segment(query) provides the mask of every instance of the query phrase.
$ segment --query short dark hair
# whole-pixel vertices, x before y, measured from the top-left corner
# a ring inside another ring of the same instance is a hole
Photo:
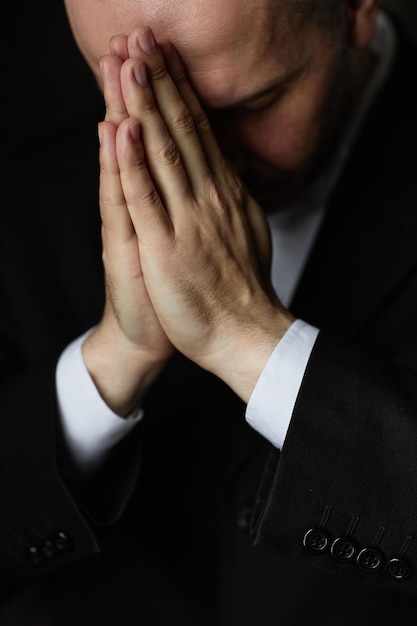
[[[331,39],[340,32],[340,26],[344,24],[343,16],[344,4],[343,0],[276,0],[276,9],[278,12],[283,10],[287,12],[288,18],[297,20],[301,18],[314,23],[320,28],[325,36]]]
[[[339,0],[277,0],[277,7],[279,11],[280,4],[289,10],[289,14],[316,22],[322,29],[329,29],[340,23],[342,15],[343,3]]]

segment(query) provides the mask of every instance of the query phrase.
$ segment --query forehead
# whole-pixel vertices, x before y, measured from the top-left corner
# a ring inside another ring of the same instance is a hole
[[[135,28],[150,25],[158,38],[171,40],[180,52],[198,92],[212,106],[227,106],[227,100],[239,99],[252,90],[251,81],[264,82],[274,74],[285,71],[285,67],[295,62],[294,57],[302,54],[301,24],[291,25],[282,10],[277,10],[278,0],[65,0],[68,14],[78,45],[92,68],[97,74],[99,58],[108,52],[110,39],[113,35],[121,33],[127,34]]]
[[[232,101],[244,98],[246,94],[254,91],[255,84],[266,84],[275,74],[285,73],[291,57],[298,56],[297,47],[292,44],[292,40],[290,25],[283,15],[277,16],[274,9],[277,0],[202,0],[192,4],[192,9],[179,19],[177,14],[164,16],[162,11],[159,15],[160,19],[155,20],[155,30],[170,39],[176,46],[186,64],[190,76],[199,94],[208,105],[216,107],[226,106]]]
[[[272,27],[271,18],[277,4],[277,0],[64,0],[73,27],[78,36],[88,37],[94,43],[100,46],[100,41],[105,45],[110,36],[116,33],[128,33],[134,28],[143,24],[151,26],[158,35],[180,40],[184,46],[193,48],[198,42],[203,48],[211,43],[215,46],[227,39],[236,45],[241,45],[247,38],[262,32],[267,36]],[[102,53],[107,52],[107,47]]]

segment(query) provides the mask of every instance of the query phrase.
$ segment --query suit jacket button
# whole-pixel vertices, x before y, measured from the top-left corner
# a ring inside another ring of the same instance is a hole
[[[407,578],[410,572],[410,569],[407,563],[397,558],[393,558],[388,561],[386,568],[388,574],[397,580],[401,580]]]
[[[31,564],[36,566],[40,564],[43,560],[43,555],[39,548],[35,546],[30,546],[27,551],[27,555],[29,560]]]
[[[343,537],[338,537],[333,543],[330,550],[331,555],[337,560],[341,562],[347,562],[351,560],[356,554],[357,550],[355,545],[349,538]]]
[[[55,545],[53,541],[49,539],[44,541],[41,548],[43,554],[45,558],[49,559],[55,556],[56,552]]]
[[[57,552],[60,553],[71,551],[73,547],[72,543],[67,534],[62,531],[58,531],[52,539],[54,543],[54,546]]]
[[[330,540],[329,535],[320,528],[312,528],[305,533],[303,540],[303,544],[304,548],[310,552],[315,553],[320,553],[324,552],[327,548],[329,544]]]
[[[252,506],[248,504],[243,504],[245,505],[240,506],[237,512],[236,517],[236,524],[239,530],[247,534],[249,534],[251,518],[252,514]]]
[[[377,550],[373,548],[364,548],[358,555],[357,560],[357,564],[363,571],[371,573],[379,569],[382,563],[383,559],[381,553]]]

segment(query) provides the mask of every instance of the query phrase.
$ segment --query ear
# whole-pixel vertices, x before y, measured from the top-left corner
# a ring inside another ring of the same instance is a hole
[[[376,29],[379,6],[379,0],[347,0],[348,24],[348,39],[350,46],[359,48],[367,46],[371,41]]]

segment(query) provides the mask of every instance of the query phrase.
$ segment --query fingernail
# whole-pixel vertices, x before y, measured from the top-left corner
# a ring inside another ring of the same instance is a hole
[[[140,128],[139,123],[132,124],[134,125],[129,126],[129,131],[132,139],[135,144],[139,144],[140,142]]]
[[[136,65],[133,67],[133,71],[136,81],[142,86],[146,86],[147,84],[147,75],[146,68],[144,64],[139,64],[141,65]]]
[[[149,54],[154,54],[157,50],[157,44],[153,34],[151,30],[147,30],[143,33],[142,33],[138,39],[139,44],[143,51]]]
[[[103,129],[101,123],[99,123],[98,126],[98,136],[99,144],[101,145],[103,141]]]

